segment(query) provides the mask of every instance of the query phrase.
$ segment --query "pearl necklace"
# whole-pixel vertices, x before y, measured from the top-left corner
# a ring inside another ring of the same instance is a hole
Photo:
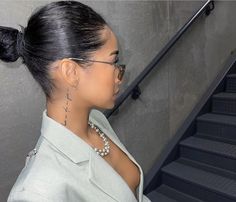
[[[106,137],[105,136],[105,135],[101,130],[100,128],[90,121],[88,121],[89,126],[93,129],[94,127],[96,131],[103,140],[104,142],[104,147],[103,149],[99,149],[95,147],[92,146],[95,151],[98,155],[102,156],[102,157],[107,155],[109,152],[109,150],[110,146],[108,141]]]

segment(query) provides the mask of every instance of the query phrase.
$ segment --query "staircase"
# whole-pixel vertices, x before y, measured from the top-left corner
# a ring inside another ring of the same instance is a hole
[[[192,133],[178,142],[175,151],[175,159],[164,164],[159,170],[160,175],[158,185],[147,194],[148,198],[153,202],[198,202],[202,201],[211,202],[236,202],[236,78],[235,63],[233,68],[231,68],[224,76],[220,85],[218,92],[212,94],[205,105],[207,105],[208,110],[203,113],[199,113],[200,115],[196,116],[192,124],[195,128]]]

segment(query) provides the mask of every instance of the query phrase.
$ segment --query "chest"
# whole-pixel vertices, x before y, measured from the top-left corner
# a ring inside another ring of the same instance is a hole
[[[135,163],[127,156],[125,152],[124,152],[115,144],[109,139],[110,145],[110,151],[109,155],[106,156],[105,159],[114,169],[124,180],[135,195],[136,195],[135,191],[140,182],[140,173],[139,169]]]
[[[107,136],[106,137],[110,146],[110,150],[109,154],[103,157],[104,160],[120,175],[137,198],[136,193],[136,189],[140,182],[140,172],[138,166],[130,159],[126,153]],[[103,148],[104,144],[101,140],[101,138],[96,135],[95,135],[91,141],[93,145],[94,145],[98,148]]]
[[[119,159],[115,162],[117,162],[115,166],[116,171],[119,173],[129,186],[134,193],[135,195],[135,191],[138,185],[139,185],[140,179],[140,173],[139,169],[133,161],[129,159],[129,158],[125,153],[124,155],[123,151],[118,151],[121,152],[117,155],[119,155]]]

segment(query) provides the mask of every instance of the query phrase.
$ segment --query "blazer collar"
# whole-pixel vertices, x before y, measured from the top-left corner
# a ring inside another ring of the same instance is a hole
[[[126,182],[116,171],[110,164],[94,151],[92,147],[88,143],[58,122],[51,118],[47,114],[47,110],[45,109],[42,116],[41,136],[45,138],[72,161],[77,164],[84,161],[89,161],[89,174],[88,179],[92,182],[99,188],[104,192],[109,195],[118,202],[137,202],[137,200]],[[89,120],[95,124],[117,145],[122,151],[126,153],[129,158],[138,166],[140,173],[140,182],[136,190],[136,193],[138,197],[138,201],[142,202],[143,188],[143,172],[141,167],[116,136],[115,132],[110,128],[103,123],[99,118],[101,112],[95,109],[91,109],[89,116]],[[109,176],[106,174],[109,173]]]

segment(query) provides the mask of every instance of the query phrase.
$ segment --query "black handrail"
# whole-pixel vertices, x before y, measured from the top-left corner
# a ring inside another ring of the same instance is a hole
[[[188,21],[171,39],[157,55],[151,62],[134,80],[125,90],[116,100],[115,106],[111,109],[106,110],[105,109],[104,114],[107,118],[119,108],[121,104],[125,101],[130,94],[132,94],[132,99],[137,99],[141,93],[139,86],[138,86],[150,72],[153,68],[154,69],[161,60],[167,53],[175,44],[179,39],[192,24],[205,10],[206,15],[209,15],[214,8],[214,1],[212,0],[207,0],[203,5]]]

